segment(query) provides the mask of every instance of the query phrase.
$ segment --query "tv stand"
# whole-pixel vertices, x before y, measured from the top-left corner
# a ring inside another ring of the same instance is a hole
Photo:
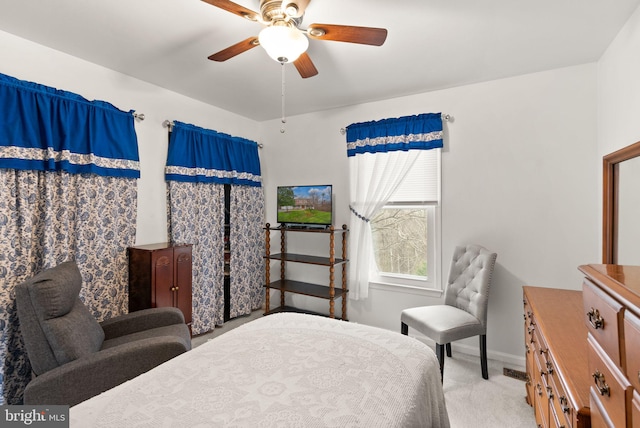
[[[347,321],[346,297],[348,292],[347,287],[347,256],[346,238],[348,230],[346,225],[342,225],[342,230],[335,230],[333,226],[326,228],[293,228],[289,225],[272,228],[268,222],[265,228],[265,246],[266,252],[265,257],[266,261],[265,266],[265,315],[280,312],[299,312],[325,315],[285,305],[285,292],[305,295],[329,300],[329,318],[335,318],[335,299],[342,298],[341,319]],[[322,233],[329,235],[329,257],[323,257],[290,253],[286,252],[286,232]],[[329,267],[329,281],[328,286],[297,281],[287,279],[285,274],[287,262],[309,264]],[[271,254],[270,247],[270,232],[272,231],[280,231],[281,243],[281,253]],[[280,260],[280,279],[271,283],[270,277],[270,260]],[[280,290],[280,307],[270,309],[270,289]],[[342,258],[335,258],[335,233],[342,234]],[[341,287],[335,287],[334,275],[335,266],[342,265],[342,274]]]

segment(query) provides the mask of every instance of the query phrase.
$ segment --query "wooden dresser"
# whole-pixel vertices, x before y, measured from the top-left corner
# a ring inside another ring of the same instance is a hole
[[[587,329],[584,323],[583,310],[583,295],[580,291],[524,286],[523,290],[524,298],[525,338],[527,382],[526,386],[528,403],[533,406],[538,427],[586,428],[590,426],[589,389],[592,380],[589,375],[587,352]]]
[[[640,266],[627,266],[594,264],[581,266],[580,271],[586,275],[583,285],[584,307],[583,318],[588,331],[589,372],[591,379],[590,402],[593,427],[640,427]]]

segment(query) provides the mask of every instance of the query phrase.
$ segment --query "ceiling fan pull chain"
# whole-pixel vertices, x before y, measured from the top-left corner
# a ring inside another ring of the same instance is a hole
[[[283,125],[282,126],[280,130],[281,134],[285,132],[285,129],[284,124],[286,123],[285,110],[285,63],[283,62],[281,63],[282,71],[282,77],[281,98],[281,108],[282,116],[281,121]]]

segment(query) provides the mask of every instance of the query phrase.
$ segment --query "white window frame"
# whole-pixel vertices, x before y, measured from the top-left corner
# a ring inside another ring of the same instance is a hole
[[[418,291],[434,292],[435,295],[440,295],[443,289],[441,278],[441,191],[442,184],[441,169],[441,150],[437,148],[437,169],[436,176],[438,181],[437,192],[438,192],[437,201],[433,201],[421,203],[417,202],[410,202],[404,203],[398,202],[385,205],[384,208],[397,208],[401,207],[405,208],[429,206],[433,208],[432,215],[428,216],[428,228],[427,243],[429,274],[426,280],[407,275],[379,272],[373,257],[370,266],[370,285],[374,288],[390,289],[394,291],[400,291],[413,292]]]

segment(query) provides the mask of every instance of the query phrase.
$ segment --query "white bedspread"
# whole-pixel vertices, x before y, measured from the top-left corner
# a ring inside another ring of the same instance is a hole
[[[106,427],[120,428],[145,427],[153,428],[168,427],[366,427],[449,427],[437,360],[433,351],[421,342],[391,331],[315,316],[290,313],[272,315],[247,323],[161,365],[153,370],[70,409],[71,428]]]

